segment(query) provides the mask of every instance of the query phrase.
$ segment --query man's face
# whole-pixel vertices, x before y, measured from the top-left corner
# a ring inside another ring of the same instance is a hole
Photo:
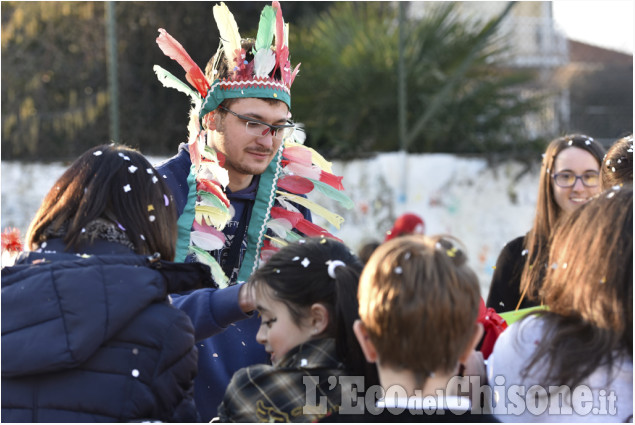
[[[228,171],[230,181],[239,179],[249,176],[262,174],[274,157],[281,144],[282,140],[273,137],[270,131],[264,136],[256,136],[246,133],[246,121],[226,112],[216,119],[216,130],[212,135],[212,147],[226,156],[225,167]],[[274,125],[286,124],[288,116],[288,106],[282,102],[271,104],[261,99],[255,98],[245,98],[234,101],[228,109],[237,114],[249,117]]]

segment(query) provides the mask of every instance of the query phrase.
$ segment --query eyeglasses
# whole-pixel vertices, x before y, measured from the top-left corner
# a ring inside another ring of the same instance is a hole
[[[578,179],[580,179],[583,185],[587,187],[594,187],[598,186],[599,182],[599,173],[590,171],[585,173],[582,175],[575,175],[574,173],[565,171],[565,172],[556,173],[552,175],[554,182],[559,186],[565,188],[569,188],[574,186]]]
[[[295,128],[294,124],[288,121],[288,124],[278,125],[271,125],[262,121],[246,116],[238,114],[223,106],[219,106],[220,109],[230,113],[245,122],[246,126],[245,126],[247,134],[260,137],[264,137],[270,132],[273,138],[281,140],[291,136]]]

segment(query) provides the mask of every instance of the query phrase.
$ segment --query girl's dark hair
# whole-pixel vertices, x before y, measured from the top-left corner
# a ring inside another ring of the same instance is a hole
[[[534,219],[532,229],[526,234],[524,246],[528,253],[521,277],[520,293],[530,299],[536,299],[544,276],[544,264],[546,264],[549,247],[548,243],[551,233],[562,214],[561,208],[557,204],[553,193],[552,178],[556,158],[563,150],[574,147],[587,151],[596,159],[599,168],[605,151],[601,144],[595,141],[591,137],[580,134],[574,134],[557,138],[550,142],[543,157],[540,174],[538,194]]]
[[[293,319],[301,323],[308,308],[316,302],[325,306],[329,313],[329,325],[321,337],[335,337],[338,356],[346,366],[348,371],[354,375],[365,376],[366,387],[379,383],[375,365],[367,363],[353,332],[353,322],[359,318],[358,310],[357,291],[359,278],[363,265],[355,255],[343,243],[327,238],[315,238],[288,245],[273,255],[264,266],[257,270],[251,277],[248,284],[253,286],[258,293],[262,293],[263,285],[270,290],[270,295],[287,306]],[[333,261],[342,261],[345,265],[336,266],[333,270],[335,280],[328,274],[329,264]]]
[[[558,226],[554,233],[549,254],[549,265],[541,292],[543,300],[550,310],[538,313],[545,321],[545,334],[527,368],[526,373],[536,366],[542,371],[541,359],[547,358],[546,377],[552,382],[556,382],[574,387],[600,366],[608,365],[610,371],[616,353],[633,357],[633,197],[632,186],[620,189],[606,191],[573,212]]]
[[[65,226],[67,230],[62,239],[68,249],[77,249],[83,240],[82,229],[98,218],[106,220],[122,228],[138,254],[149,255],[158,252],[164,260],[174,259],[177,233],[176,221],[177,217],[172,195],[164,180],[140,152],[124,146],[112,144],[94,147],[80,156],[55,183],[44,199],[28,229],[26,239],[28,248],[35,249],[47,239],[47,231],[55,231]]]
[[[616,185],[633,184],[633,136],[631,135],[618,140],[610,147],[605,156],[600,170],[602,185],[603,189],[608,189]]]

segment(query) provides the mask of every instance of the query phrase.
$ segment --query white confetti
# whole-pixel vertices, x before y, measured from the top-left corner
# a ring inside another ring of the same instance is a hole
[[[43,242],[40,247],[43,248],[45,248],[47,246],[47,242]]]
[[[293,261],[297,261],[301,258],[299,256],[295,256],[292,260]]]
[[[154,215],[150,215],[149,218],[150,222],[154,222],[156,218]]]
[[[564,269],[566,269],[568,265],[566,262],[565,262],[562,267]]]
[[[217,358],[220,356],[216,353],[214,353],[213,352],[212,357]]]
[[[134,378],[135,378],[139,377],[139,373],[140,374],[138,369],[133,369],[131,373]]]
[[[306,358],[302,358],[300,362],[300,367],[304,367],[307,366],[308,362]]]
[[[130,161],[130,158],[127,156],[123,156],[123,159],[127,161]]]
[[[241,341],[241,343],[243,346],[247,346],[246,345],[244,341]]]
[[[521,256],[524,256],[528,254],[528,250],[526,249],[525,249],[521,252]]]
[[[394,270],[396,274],[402,274],[403,270],[400,266],[396,266]]]
[[[146,171],[148,174],[153,174],[153,170],[151,168],[147,168]]]
[[[591,141],[590,140],[586,140],[585,143],[587,146],[591,145]]]
[[[506,305],[502,302],[503,301],[499,302],[499,305],[504,307]]]
[[[405,256],[404,254],[404,259],[406,260],[410,259],[411,255],[410,252],[406,252]]]
[[[558,268],[558,264],[557,263],[553,263],[551,266],[552,270],[553,268],[554,270]]]
[[[92,154],[95,156],[101,156],[103,152],[100,150],[96,151]]]
[[[133,348],[132,351],[133,355],[138,355],[139,351],[138,348]]]
[[[125,185],[123,188],[124,192],[126,192],[126,193],[132,190],[131,189],[131,188],[129,184]]]
[[[573,140],[569,140],[568,143],[569,146],[572,146],[573,144]]]
[[[145,241],[146,239],[144,235],[142,234],[140,234],[140,238]]]
[[[163,194],[164,198],[165,206],[169,206],[169,200],[168,196],[164,194],[164,196]]]
[[[610,165],[611,161],[610,159],[606,161],[606,165]]]
[[[123,158],[124,156],[125,155],[121,152],[119,152],[118,155],[119,156]]]
[[[306,268],[310,265],[310,261],[309,259],[305,257],[302,261],[301,264],[302,264],[304,268]]]
[[[155,176],[152,177],[152,182],[155,183],[157,183],[158,182],[158,178]]]
[[[608,200],[609,199],[615,196],[615,192],[610,192],[607,196]]]
[[[132,165],[128,167],[128,171],[131,173],[135,173],[135,171],[139,168],[133,165]]]

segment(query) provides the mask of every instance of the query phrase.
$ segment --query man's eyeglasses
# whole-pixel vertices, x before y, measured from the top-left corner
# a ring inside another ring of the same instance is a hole
[[[564,172],[556,173],[552,175],[554,182],[559,186],[564,188],[568,188],[573,187],[579,178],[585,187],[594,187],[598,186],[599,182],[599,172],[587,172],[582,175],[576,175],[571,172],[566,171]]]
[[[260,137],[264,137],[270,132],[273,138],[282,140],[290,136],[294,132],[295,125],[291,123],[280,125],[271,125],[262,121],[246,116],[238,114],[223,106],[219,106],[220,109],[230,113],[245,122],[246,126],[246,132],[251,135]]]

